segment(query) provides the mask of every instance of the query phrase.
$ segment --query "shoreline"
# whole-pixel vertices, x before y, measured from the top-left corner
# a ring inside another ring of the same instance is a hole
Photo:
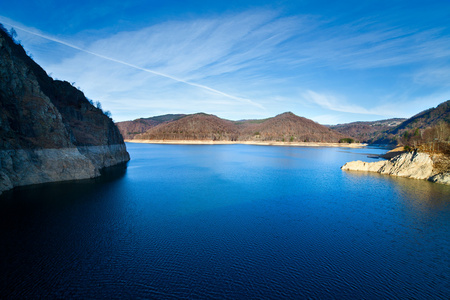
[[[144,140],[135,139],[131,140],[125,140],[125,142],[132,143],[160,144],[169,144],[192,145],[230,145],[235,144],[250,145],[273,146],[282,146],[305,147],[338,147],[357,148],[361,148],[366,146],[369,144],[357,143],[334,143],[312,142],[287,142],[269,141],[265,142],[251,141],[222,141],[200,140]]]

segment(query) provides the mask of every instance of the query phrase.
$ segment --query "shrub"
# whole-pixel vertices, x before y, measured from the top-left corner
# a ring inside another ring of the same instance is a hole
[[[339,143],[354,143],[354,139],[350,138],[343,138],[339,140]]]

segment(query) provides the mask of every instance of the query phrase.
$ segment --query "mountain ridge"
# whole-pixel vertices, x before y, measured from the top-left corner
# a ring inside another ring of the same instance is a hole
[[[285,112],[274,117],[258,120],[248,120],[232,121],[220,118],[214,115],[203,113],[199,113],[182,116],[176,119],[161,123],[149,128],[144,132],[133,136],[132,139],[149,140],[198,140],[221,141],[269,141],[304,142],[339,142],[339,140],[348,137],[306,118],[297,116],[291,112]],[[126,134],[123,130],[130,128],[122,125],[130,125],[120,121],[117,126],[122,130],[122,134]],[[137,123],[139,119],[130,122]]]
[[[286,112],[273,117],[262,119],[247,119],[235,121],[226,120],[213,115],[201,113],[187,115],[179,114],[165,115],[131,121],[119,122],[117,124],[123,134],[127,139],[174,140],[192,139],[207,140],[252,141],[321,142],[354,141],[373,144],[402,144],[407,145],[411,137],[420,133],[422,138],[424,134],[430,139],[439,123],[441,134],[438,139],[445,141],[449,140],[442,128],[450,127],[450,99],[440,104],[436,107],[425,110],[408,119],[402,118],[395,118],[373,121],[361,121],[325,126],[306,118],[297,116],[291,112]],[[202,118],[202,116],[210,116],[208,121],[201,123],[199,119],[195,128],[190,125],[177,123],[171,124],[173,122],[187,122],[184,118]],[[145,120],[159,120],[164,120],[142,126],[139,132],[135,132],[131,135],[124,130],[138,126],[136,124]],[[216,123],[222,123],[212,125],[211,116],[215,117]],[[213,126],[210,130],[206,128],[199,128]]]

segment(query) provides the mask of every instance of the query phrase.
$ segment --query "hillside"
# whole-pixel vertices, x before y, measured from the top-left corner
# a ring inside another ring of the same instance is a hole
[[[112,120],[90,102],[82,93],[67,82],[54,80],[47,75],[45,71],[28,56],[22,46],[16,43],[2,26],[0,26],[0,173],[0,192],[18,186],[48,182],[90,178],[98,176],[103,168],[126,162],[129,158],[122,136]]]
[[[279,115],[275,117],[261,120],[253,120],[231,121],[220,118],[216,116],[202,113],[188,115],[172,121],[162,123],[149,129],[143,134],[134,135],[134,139],[153,140],[197,140],[220,141],[269,141],[302,142],[337,142],[346,136],[336,132],[311,120],[297,116],[290,112]]]
[[[364,142],[370,141],[379,136],[384,132],[393,128],[401,124],[401,123],[407,119],[401,118],[394,118],[390,119],[376,121],[362,122],[363,121],[329,126],[332,129],[345,135],[348,135],[356,139],[357,141]]]
[[[136,139],[163,140],[209,140],[218,141],[222,140],[233,141],[237,139],[238,133],[236,126],[230,121],[219,118],[217,116],[201,113],[188,115],[171,122],[167,122],[151,128],[144,133],[135,136]]]
[[[441,121],[448,123],[450,123],[450,100],[447,100],[439,105],[435,108],[431,108],[415,115],[408,119],[398,126],[390,131],[393,134],[397,134],[403,132],[406,130],[417,129],[415,128],[423,129],[431,127],[437,125]]]
[[[163,123],[172,121],[177,120],[185,116],[185,114],[167,114],[165,115],[147,118],[142,118],[131,121],[116,122],[116,124],[122,134],[124,139],[133,139],[137,135],[145,132],[151,128]]]
[[[276,116],[256,123],[255,121],[245,122],[239,126],[241,127],[239,140],[250,140],[273,141],[308,142],[338,142],[341,138],[345,138],[346,136],[306,118],[297,116],[291,112],[287,112]]]
[[[434,140],[448,141],[450,138],[446,131],[450,125],[450,100],[442,103],[436,107],[424,111],[406,120],[397,126],[383,133],[379,136],[370,141],[373,143],[384,144],[407,144],[410,142],[415,141],[416,143],[427,142]]]

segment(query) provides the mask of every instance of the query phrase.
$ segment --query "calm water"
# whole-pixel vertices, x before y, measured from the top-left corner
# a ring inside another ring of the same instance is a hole
[[[450,187],[417,180],[394,178],[388,176],[341,171],[339,167],[348,161],[367,158],[367,154],[385,152],[380,149],[303,148],[235,145],[151,145],[127,144],[132,159],[126,171],[118,172],[100,180],[48,185],[21,189],[0,197],[0,286],[2,298],[187,298],[199,299],[288,298],[391,298],[448,299],[450,295]]]

